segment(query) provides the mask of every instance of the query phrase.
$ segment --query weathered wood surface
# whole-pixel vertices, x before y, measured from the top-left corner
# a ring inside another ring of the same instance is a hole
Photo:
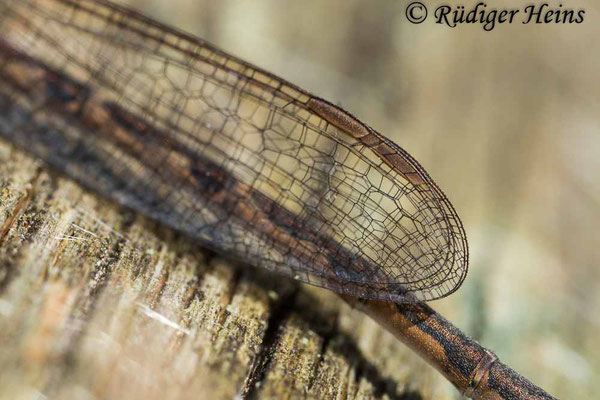
[[[55,173],[4,141],[0,141],[0,398],[99,399],[222,399],[241,398],[405,399],[454,398],[456,393],[428,366],[363,314],[349,308],[332,293],[298,284],[286,278],[224,260],[201,249],[196,243],[97,196]]]

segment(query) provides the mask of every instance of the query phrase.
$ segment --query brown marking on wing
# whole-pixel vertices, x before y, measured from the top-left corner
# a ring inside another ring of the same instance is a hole
[[[410,162],[379,135],[357,119],[348,113],[323,100],[313,97],[307,102],[307,107],[322,118],[342,131],[357,139],[366,146],[373,150],[379,157],[397,172],[415,186],[426,184],[426,180],[413,168]]]
[[[414,168],[409,160],[396,150],[389,144],[383,141],[381,137],[375,133],[372,135],[381,141],[378,144],[370,147],[378,156],[397,172],[414,185],[416,186],[426,184],[426,182],[420,174]]]
[[[5,62],[0,74],[6,81],[28,97],[46,99],[45,106],[49,109],[59,110],[76,119],[90,130],[86,131],[113,143],[166,181],[176,181],[198,190],[206,201],[210,202],[226,213],[233,215],[251,230],[270,238],[273,246],[283,253],[289,253],[299,260],[314,265],[322,279],[328,281],[331,288],[341,293],[351,289],[355,293],[367,295],[369,287],[382,290],[386,283],[355,283],[333,278],[339,273],[354,274],[355,270],[375,272],[378,268],[362,257],[357,258],[350,251],[340,248],[337,242],[327,235],[296,224],[298,217],[248,184],[240,181],[228,172],[199,154],[194,153],[165,132],[153,126],[142,118],[121,108],[88,86],[51,68],[40,61],[15,51],[0,39],[0,60]],[[53,93],[48,93],[48,81],[52,84]]]
[[[395,154],[395,151],[387,144],[383,142],[379,143],[373,147],[374,150],[379,153],[379,155],[386,157],[390,155]]]
[[[344,132],[357,139],[371,134],[368,128],[358,120],[349,114],[327,102],[323,100],[313,97],[307,102],[307,107],[321,117]]]
[[[372,147],[381,142],[380,138],[376,135],[374,133],[370,133],[360,139],[361,143],[362,143],[368,147]]]

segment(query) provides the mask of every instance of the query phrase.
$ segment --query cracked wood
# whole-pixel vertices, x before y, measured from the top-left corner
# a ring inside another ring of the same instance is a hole
[[[350,399],[385,398],[450,398],[450,392],[437,374],[366,317],[346,306],[331,293],[298,285],[290,280],[230,263],[198,248],[195,243],[85,191],[77,185],[41,167],[39,163],[0,140],[0,225],[3,231],[0,246],[0,380],[11,383],[3,386],[4,395],[15,398],[38,393],[54,398],[214,398],[231,398],[236,395],[248,398],[339,398]]]

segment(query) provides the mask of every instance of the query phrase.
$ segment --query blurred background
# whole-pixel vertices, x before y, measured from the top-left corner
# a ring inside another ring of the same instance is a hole
[[[495,351],[503,361],[559,398],[595,399],[593,385],[600,377],[600,274],[600,106],[599,102],[600,84],[600,6],[593,0],[562,1],[564,8],[585,9],[583,24],[501,25],[486,33],[479,24],[461,25],[453,29],[433,22],[432,10],[443,2],[427,1],[430,17],[420,25],[409,24],[404,11],[410,1],[307,0],[303,1],[260,0],[130,0],[126,2],[149,15],[208,40],[228,52],[245,59],[347,109],[410,152],[423,165],[449,197],[464,222],[470,243],[471,259],[469,274],[460,291],[449,297],[431,305],[473,337]],[[521,1],[494,1],[493,8],[524,8]],[[465,1],[467,9],[478,2]],[[550,6],[558,7],[561,3],[549,1]],[[458,0],[443,4],[459,5]]]

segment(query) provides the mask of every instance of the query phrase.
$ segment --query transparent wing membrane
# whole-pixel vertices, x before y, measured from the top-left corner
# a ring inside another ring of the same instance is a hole
[[[432,300],[456,291],[466,275],[468,254],[465,232],[451,204],[422,167],[402,149],[344,111],[279,78],[227,54],[205,42],[166,27],[123,8],[98,0],[0,0],[0,135],[11,139],[88,187],[183,232],[218,251],[306,282],[355,296],[398,301]]]

